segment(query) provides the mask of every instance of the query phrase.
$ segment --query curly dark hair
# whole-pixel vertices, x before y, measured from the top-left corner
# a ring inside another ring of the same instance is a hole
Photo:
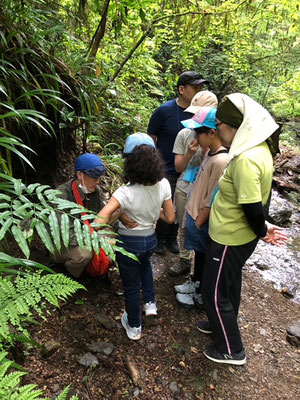
[[[140,145],[135,147],[132,153],[124,155],[124,179],[126,183],[129,182],[132,184],[137,183],[144,185],[153,185],[162,179],[165,175],[165,167],[163,161],[159,152],[156,148],[148,145]]]

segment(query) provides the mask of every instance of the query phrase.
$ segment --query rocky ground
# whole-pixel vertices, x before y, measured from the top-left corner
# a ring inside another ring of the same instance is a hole
[[[288,325],[300,319],[299,305],[284,296],[256,272],[245,266],[242,299],[239,321],[247,355],[247,364],[241,367],[216,364],[206,359],[201,350],[211,341],[210,337],[196,330],[195,322],[206,315],[195,309],[187,310],[175,302],[174,284],[182,282],[182,278],[170,278],[167,273],[168,268],[178,260],[178,256],[168,253],[164,256],[153,256],[159,314],[158,318],[151,321],[144,321],[142,339],[137,342],[129,341],[119,322],[124,307],[121,284],[117,270],[110,272],[111,284],[95,280],[87,285],[87,291],[80,290],[57,310],[53,308],[47,320],[30,327],[32,338],[49,348],[46,355],[36,348],[27,349],[23,365],[29,371],[23,382],[36,384],[51,398],[55,398],[67,384],[71,386],[71,393],[76,393],[81,400],[153,399],[178,400],[190,399],[241,400],[279,400],[300,398],[300,370],[299,361],[300,349],[291,345],[286,339],[286,329]],[[95,363],[89,367],[81,364]]]

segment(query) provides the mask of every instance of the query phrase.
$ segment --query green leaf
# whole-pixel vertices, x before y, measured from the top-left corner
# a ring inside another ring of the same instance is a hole
[[[14,183],[14,189],[17,196],[20,196],[22,192],[23,185],[21,180],[19,179],[17,180],[15,180]]]
[[[66,214],[62,214],[61,217],[61,233],[63,242],[65,247],[68,248],[69,244],[70,223],[69,216]]]
[[[94,231],[91,236],[92,241],[92,245],[94,250],[98,255],[100,250],[99,241],[99,237],[97,233],[97,232]]]
[[[62,250],[61,249],[60,233],[60,229],[56,213],[53,209],[50,213],[49,217],[49,221],[50,229],[54,243],[58,251]]]
[[[43,222],[41,221],[37,221],[36,226],[35,226],[39,236],[44,244],[51,253],[54,254],[54,249],[53,244],[50,237],[48,232]]]
[[[30,254],[30,251],[27,242],[24,237],[23,233],[20,228],[16,225],[13,225],[11,230],[14,236],[14,238],[18,244],[20,248],[23,252],[26,257],[29,258]]]
[[[74,230],[79,247],[82,249],[84,246],[82,231],[81,227],[82,227],[80,220],[76,219],[74,221]]]
[[[2,240],[13,223],[13,219],[7,219],[3,224],[0,230],[0,241]]]
[[[92,251],[91,237],[90,228],[85,223],[82,228],[83,236],[85,245],[89,251]]]

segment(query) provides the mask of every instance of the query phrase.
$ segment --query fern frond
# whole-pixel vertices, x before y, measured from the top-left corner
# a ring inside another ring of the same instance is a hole
[[[37,273],[28,273],[23,276],[18,276],[13,283],[10,277],[0,277],[0,341],[12,341],[13,337],[10,332],[9,326],[11,325],[28,337],[28,333],[24,328],[22,324],[24,318],[32,315],[33,308],[40,317],[44,318],[44,310],[45,304],[41,303],[45,300],[58,307],[60,299],[64,300],[77,290],[84,287],[71,279],[61,274],[51,274],[43,275]]]

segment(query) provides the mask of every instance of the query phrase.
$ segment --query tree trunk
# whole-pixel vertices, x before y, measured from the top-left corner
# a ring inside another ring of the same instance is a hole
[[[96,56],[98,50],[102,39],[104,37],[106,26],[108,11],[110,0],[106,0],[104,6],[100,22],[93,37],[89,48],[87,53],[88,55],[88,60],[92,62]]]

